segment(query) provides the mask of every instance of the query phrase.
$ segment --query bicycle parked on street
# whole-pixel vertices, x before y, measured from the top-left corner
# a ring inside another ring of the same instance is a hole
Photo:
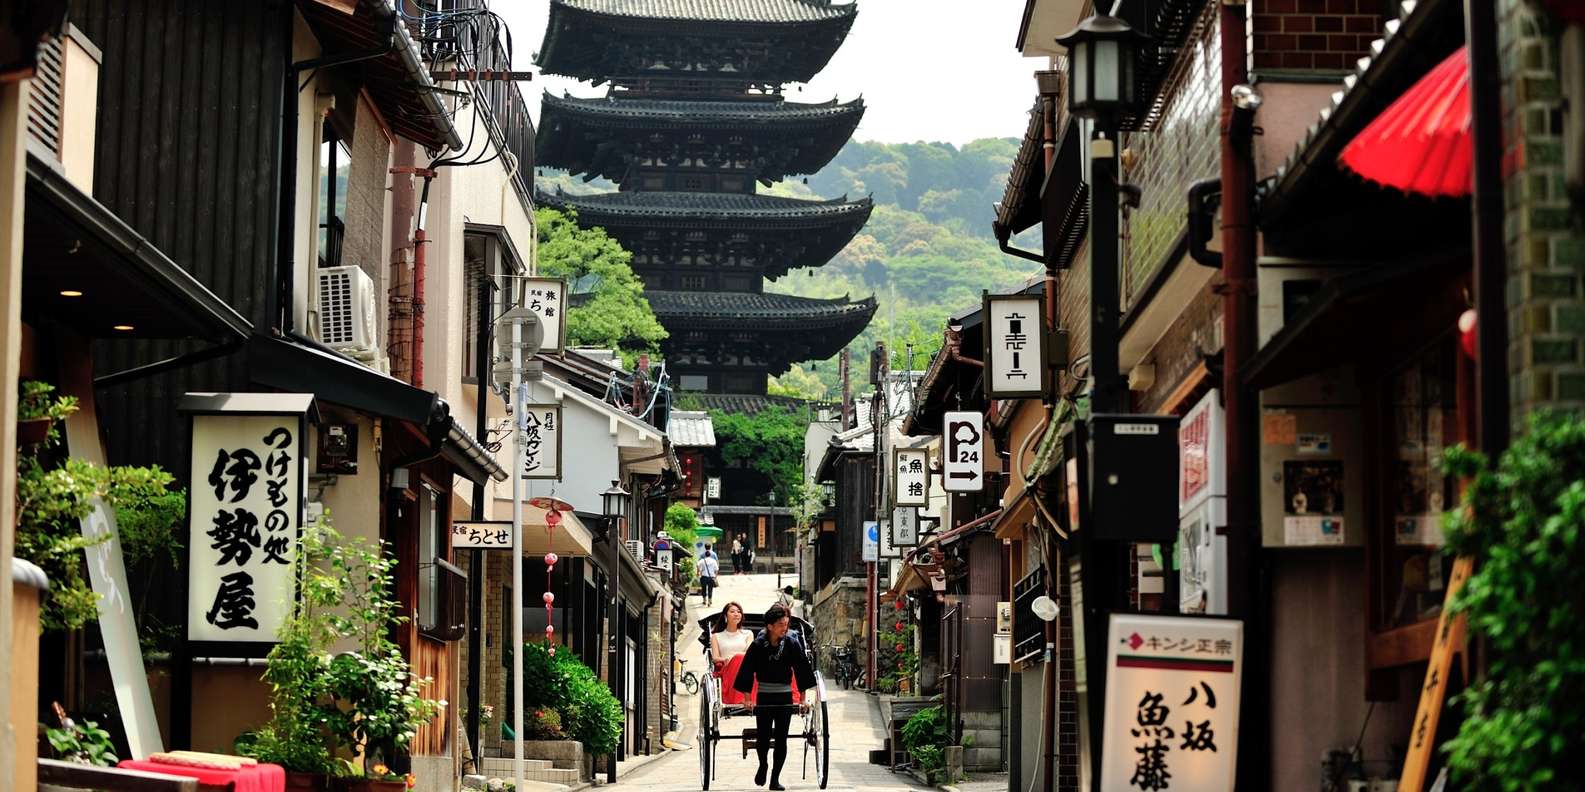
[[[834,664],[833,677],[844,689],[851,689],[856,686],[862,688],[865,680],[865,671],[856,659],[856,653],[852,646],[832,646],[827,647],[831,652]]]
[[[685,688],[690,695],[697,695],[699,691],[701,683],[699,678],[696,673],[690,670],[685,670],[681,676],[681,680]],[[679,658],[678,662],[680,666],[686,666],[687,661]]]

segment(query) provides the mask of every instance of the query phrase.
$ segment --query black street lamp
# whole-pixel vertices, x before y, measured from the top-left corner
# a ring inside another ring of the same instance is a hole
[[[1055,41],[1068,50],[1069,108],[1076,117],[1113,122],[1135,105],[1136,65],[1138,50],[1148,37],[1134,29],[1123,19],[1105,14],[1098,14],[1087,18],[1071,31]]]
[[[609,615],[608,666],[610,670],[611,687],[619,702],[626,700],[624,691],[625,669],[621,667],[626,653],[620,650],[626,611],[621,604],[621,569],[622,537],[618,536],[621,518],[626,515],[631,494],[622,488],[619,481],[613,480],[610,487],[602,493],[602,511],[606,521],[607,531],[613,545],[612,584]],[[625,728],[618,749],[609,756],[607,768],[608,783],[616,783],[616,763],[623,753],[626,736]]]

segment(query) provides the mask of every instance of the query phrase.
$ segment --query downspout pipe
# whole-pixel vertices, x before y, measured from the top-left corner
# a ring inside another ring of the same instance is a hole
[[[1056,758],[1059,742],[1056,732],[1058,723],[1057,626],[1054,621],[1047,621],[1044,628],[1047,649],[1041,700],[1043,743],[1040,747],[1044,784],[1047,789],[1056,789]],[[1043,73],[1051,76],[1039,78],[1041,87],[1042,139],[1045,181],[1049,181],[1056,158],[1056,105],[1061,78],[1057,73]],[[1057,262],[1042,256],[1044,267],[1045,328],[1048,338],[1054,337],[1058,328]],[[1046,557],[1042,560],[1049,572],[1047,576],[1047,596],[1055,600],[1059,593],[1056,587],[1058,565],[1054,543],[1047,543]],[[1048,393],[1043,400],[1045,413],[1037,433],[1053,422],[1056,402]],[[1042,232],[1048,239],[1063,234],[1064,229],[1043,224]],[[1050,372],[1047,380],[1056,389],[1061,369]],[[1042,218],[1056,217],[1055,207],[1042,206]],[[1019,449],[1014,465],[1021,465],[1023,450]],[[1043,196],[1043,200],[1056,200],[1055,196]],[[1049,250],[1055,247],[1046,243],[1042,248]],[[989,317],[985,317],[989,333]],[[1030,486],[1026,480],[1026,493]]]
[[[1247,68],[1246,6],[1237,2],[1223,2],[1218,9],[1222,43],[1220,58],[1221,87],[1220,172],[1222,195],[1222,279],[1224,354],[1222,393],[1226,415],[1227,531],[1229,538],[1229,615],[1245,620],[1245,692],[1241,704],[1236,788],[1245,789],[1268,788],[1270,776],[1270,747],[1262,742],[1269,733],[1269,679],[1266,660],[1268,637],[1263,576],[1260,567],[1260,534],[1257,479],[1259,452],[1257,444],[1258,395],[1244,385],[1240,374],[1256,350],[1256,303],[1255,230],[1253,222],[1254,165],[1249,133],[1258,98],[1251,104]]]

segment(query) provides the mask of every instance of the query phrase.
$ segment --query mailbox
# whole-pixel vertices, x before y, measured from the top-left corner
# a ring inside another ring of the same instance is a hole
[[[1170,544],[1176,540],[1179,521],[1178,485],[1179,481],[1178,416],[1098,414],[1090,417],[1086,436],[1089,518],[1086,526],[1097,539],[1127,542]]]

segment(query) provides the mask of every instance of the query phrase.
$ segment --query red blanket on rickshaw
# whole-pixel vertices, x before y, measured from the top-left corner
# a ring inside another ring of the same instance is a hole
[[[722,680],[722,703],[727,706],[740,706],[745,703],[745,699],[749,698],[757,694],[757,679],[754,686],[754,693],[746,696],[735,688],[734,681],[745,656],[740,654],[733,657],[718,669],[717,676]],[[801,702],[801,692],[795,684],[792,696],[795,704]]]

